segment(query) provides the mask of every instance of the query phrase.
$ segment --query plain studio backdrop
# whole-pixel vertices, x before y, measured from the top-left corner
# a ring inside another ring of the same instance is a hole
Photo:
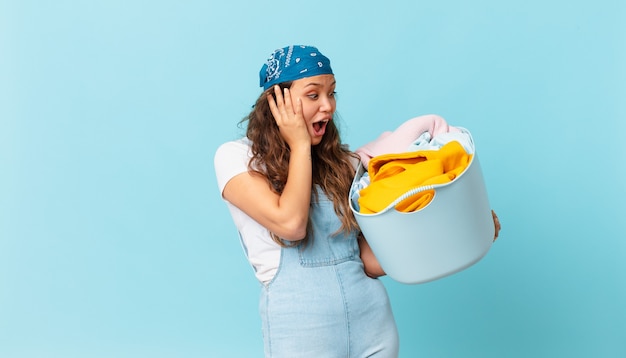
[[[238,241],[236,230],[217,189],[212,158],[217,146],[244,133],[236,127],[259,95],[258,69],[274,49],[292,44],[315,45],[331,59],[337,80],[339,124],[344,141],[354,149],[417,115],[435,113],[473,132],[491,204],[502,220],[502,234],[484,259],[458,274],[425,284],[408,286],[384,277],[399,327],[402,357],[626,357],[626,188],[624,135],[626,127],[626,3],[618,0],[582,1],[290,1],[0,1],[0,6],[0,356],[8,358],[37,357],[260,357],[263,349],[257,308],[259,288]]]

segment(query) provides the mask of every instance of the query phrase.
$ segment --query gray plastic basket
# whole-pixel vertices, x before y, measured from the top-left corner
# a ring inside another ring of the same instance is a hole
[[[455,273],[465,269],[477,262],[488,252],[492,244],[495,232],[493,219],[486,189],[478,157],[475,152],[471,161],[465,171],[451,182],[445,184],[420,187],[409,191],[397,199],[382,211],[374,214],[361,214],[354,207],[350,199],[350,206],[363,233],[379,262],[389,277],[401,283],[416,284],[432,281]],[[423,191],[432,189],[435,193],[433,199],[426,207],[414,212],[406,213],[397,211],[394,206],[404,199]],[[355,176],[353,184],[357,182],[366,170],[361,164]]]

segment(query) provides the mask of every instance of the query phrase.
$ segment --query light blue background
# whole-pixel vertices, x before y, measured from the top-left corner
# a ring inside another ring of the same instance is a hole
[[[504,223],[500,239],[482,261],[459,274],[423,285],[403,285],[384,277],[398,322],[401,339],[401,357],[626,357],[626,225],[624,220],[626,145],[626,3],[618,0],[580,1],[271,1],[0,1],[0,357],[260,357],[262,346],[257,306],[258,286],[240,248],[233,223],[219,195],[212,166],[216,146],[243,133],[235,127],[259,94],[257,71],[273,49],[295,43],[316,45],[331,58],[338,82],[340,123],[345,141],[355,148],[414,116],[434,112],[474,133],[491,202]]]

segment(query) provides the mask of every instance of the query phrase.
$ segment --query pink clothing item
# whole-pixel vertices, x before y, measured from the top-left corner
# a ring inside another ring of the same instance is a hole
[[[446,121],[438,115],[431,114],[429,115],[424,115],[413,118],[405,122],[392,132],[387,131],[382,133],[378,138],[373,141],[366,144],[355,151],[360,157],[363,165],[367,168],[370,159],[379,155],[406,152],[408,147],[418,139],[423,133],[429,132],[432,138],[442,133],[453,132],[461,132],[458,128],[448,125]]]

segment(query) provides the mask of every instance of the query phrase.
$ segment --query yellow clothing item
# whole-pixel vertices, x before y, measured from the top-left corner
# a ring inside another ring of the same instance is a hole
[[[423,186],[448,183],[453,180],[465,170],[471,161],[472,155],[468,154],[459,142],[451,141],[443,146],[438,150],[425,150],[376,156],[369,161],[368,172],[370,179],[370,184],[360,191],[359,206],[359,213],[370,214],[380,212],[395,200],[410,190]],[[402,201],[395,206],[397,210],[403,212],[410,212],[418,210],[426,206],[432,199],[434,195],[434,190],[425,190]]]

